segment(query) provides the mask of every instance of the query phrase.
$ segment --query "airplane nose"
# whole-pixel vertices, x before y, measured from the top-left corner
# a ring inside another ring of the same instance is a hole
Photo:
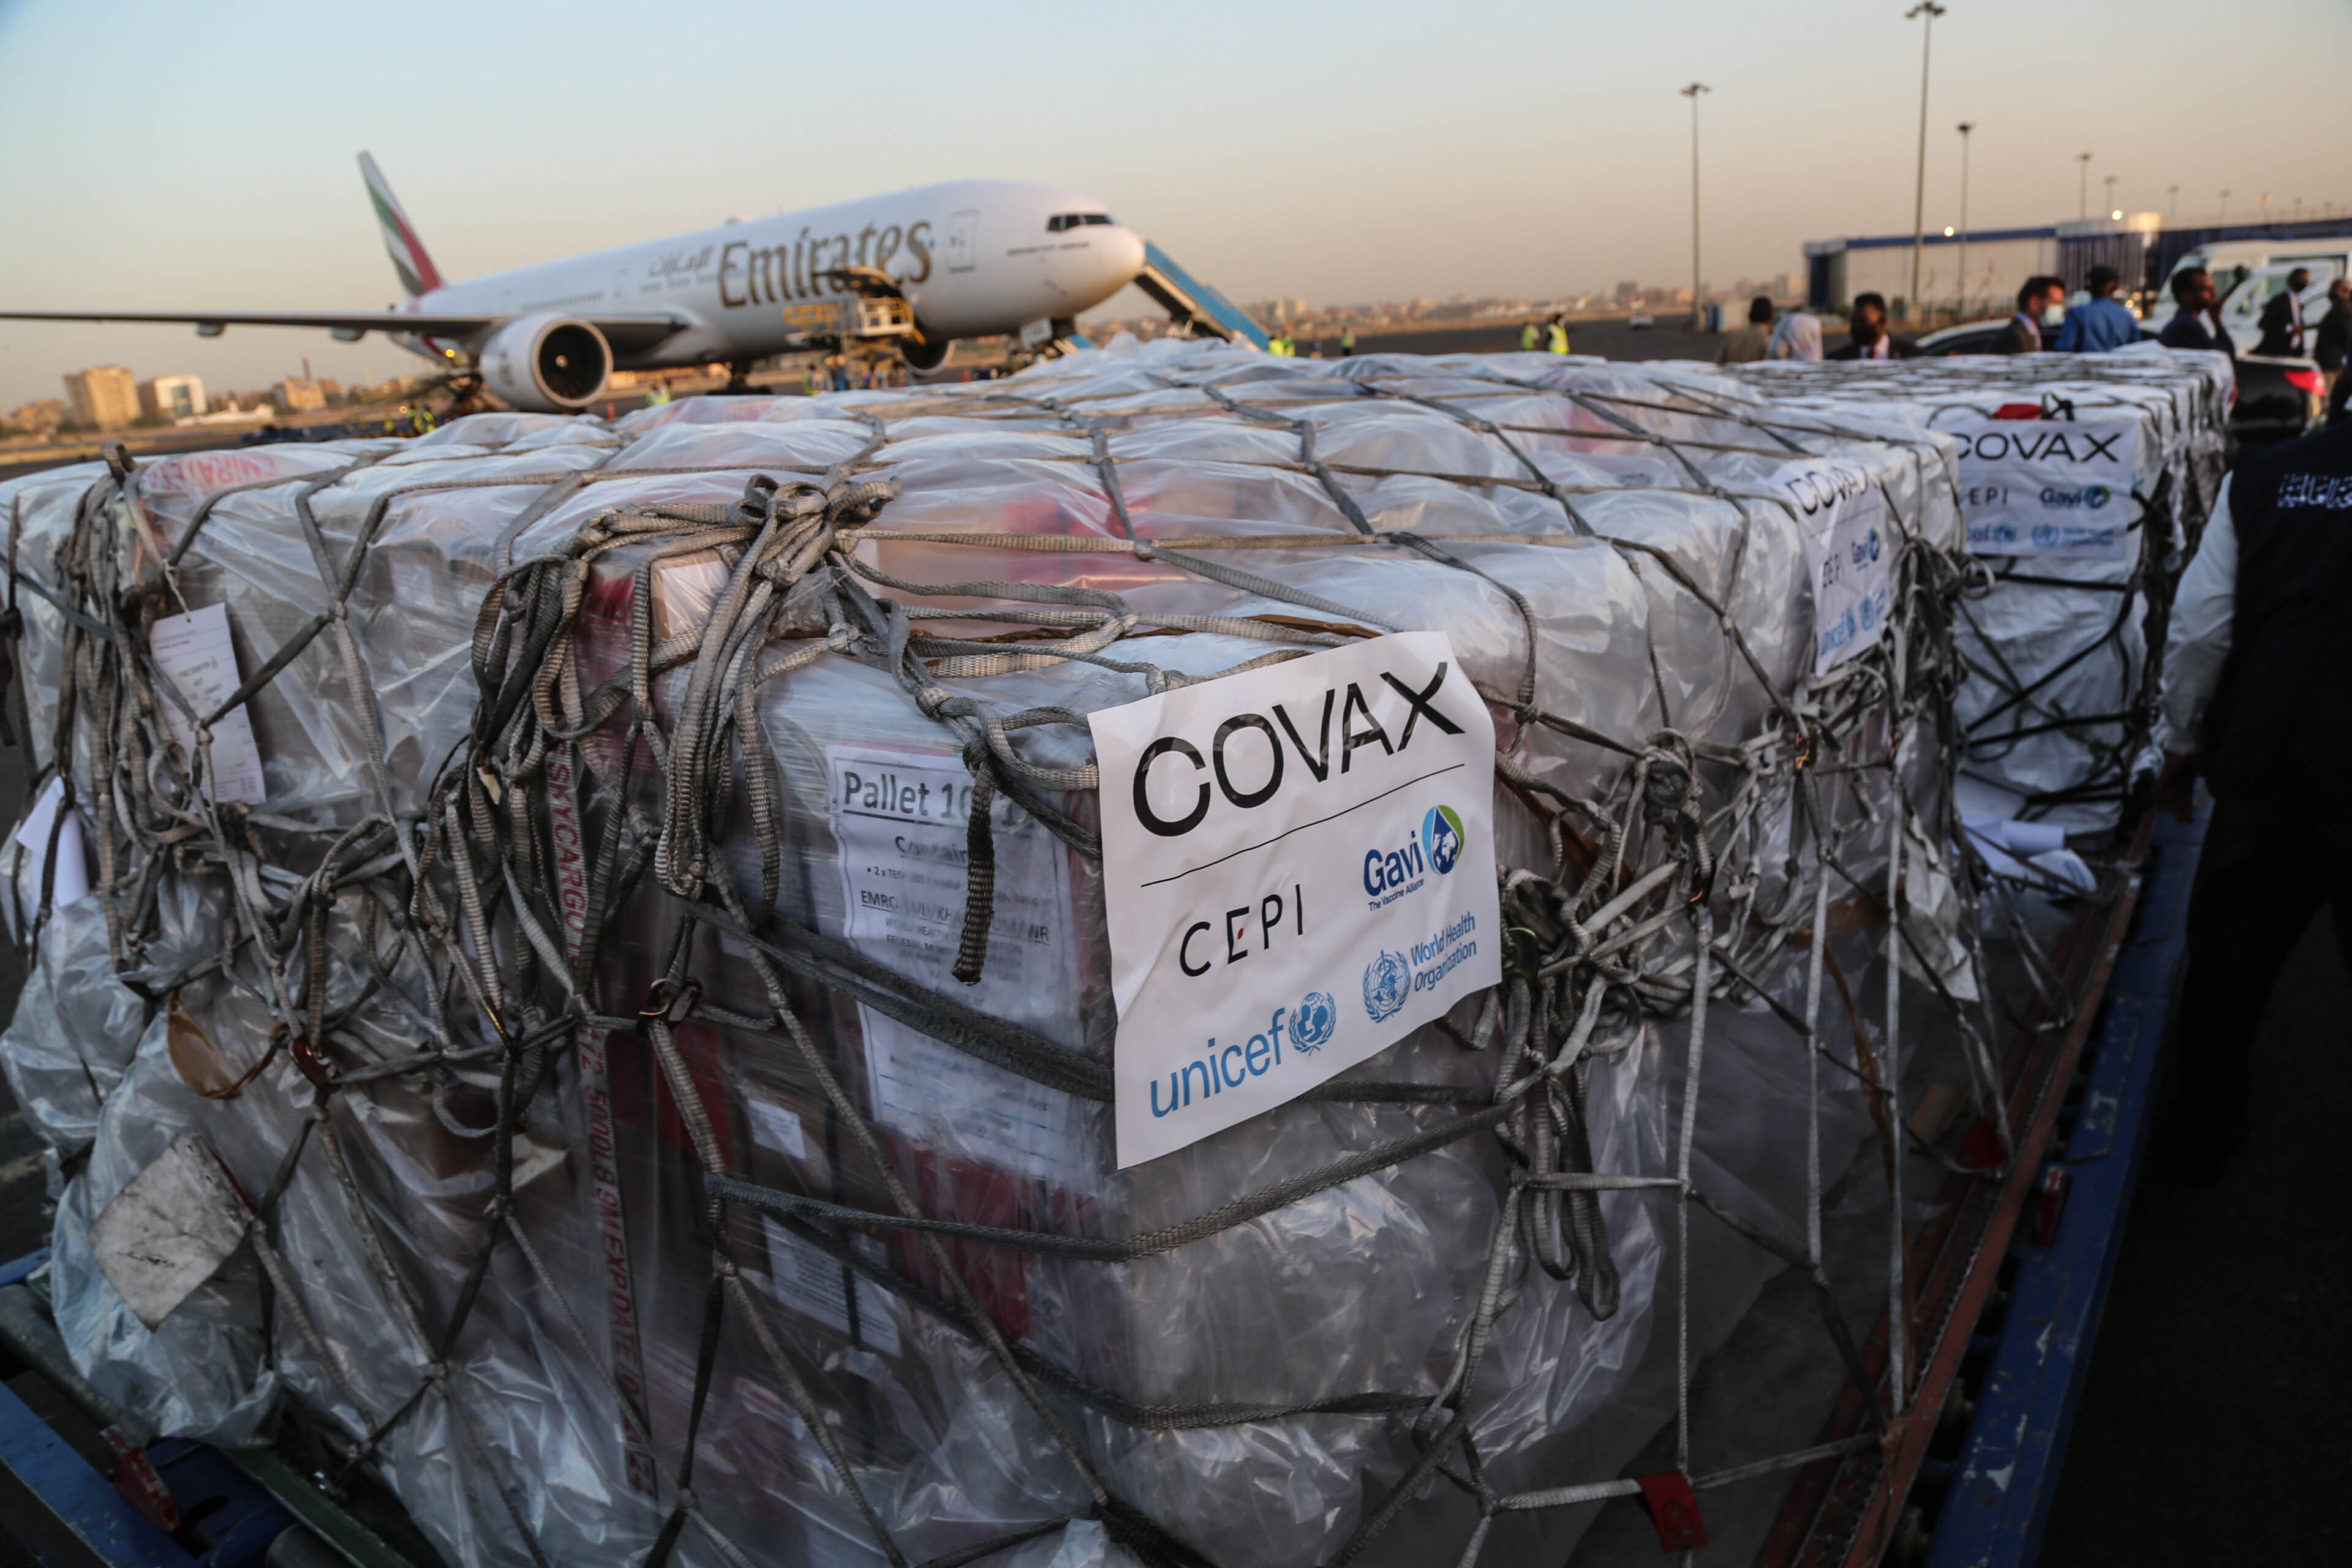
[[[1123,226],[1113,226],[1097,244],[1108,280],[1115,287],[1123,287],[1140,272],[1145,263],[1145,242],[1139,236]]]

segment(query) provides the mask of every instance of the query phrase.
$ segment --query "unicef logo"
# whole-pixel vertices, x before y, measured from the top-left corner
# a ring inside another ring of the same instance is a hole
[[[1311,1054],[1331,1039],[1336,1030],[1337,1010],[1335,998],[1327,993],[1311,991],[1300,1002],[1291,1021],[1290,1027],[1294,1046],[1300,1050]]]
[[[1410,963],[1404,954],[1382,950],[1365,970],[1362,984],[1363,1000],[1371,1020],[1377,1024],[1402,1010],[1411,992],[1412,973]]]
[[[1441,875],[1450,873],[1457,862],[1463,847],[1464,827],[1461,820],[1450,806],[1441,805],[1431,808],[1425,816],[1421,829],[1423,852],[1430,866]]]
[[[1875,562],[1881,557],[1882,541],[1880,531],[1874,525],[1869,531],[1867,538],[1867,552],[1869,560]]]
[[[2106,486],[2092,485],[2084,491],[2083,503],[2088,510],[2098,510],[2104,508],[2112,500],[2112,493]]]

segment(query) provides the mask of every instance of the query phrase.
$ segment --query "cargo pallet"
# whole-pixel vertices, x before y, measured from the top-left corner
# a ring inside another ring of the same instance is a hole
[[[1882,1446],[1819,1463],[1800,1476],[1758,1568],[2025,1568],[2038,1552],[2137,1181],[2203,826],[2151,818],[2140,824],[2116,897],[2086,904],[2056,954],[2076,1005],[2072,1026],[2012,1061],[2010,1110],[2021,1153],[2002,1184],[1969,1183],[1913,1245],[1920,1306],[1913,1342],[1927,1352],[1909,1405],[1916,1415]],[[76,1375],[34,1289],[46,1251],[0,1266],[0,1531],[38,1563],[112,1568],[437,1568],[417,1544],[400,1551],[359,1519],[313,1474],[274,1448],[223,1450],[177,1439],[152,1440]],[[1823,1436],[1832,1441],[1858,1432],[1867,1403],[1850,1387]],[[1884,1377],[1885,1331],[1882,1321],[1871,1365]]]
[[[357,1515],[366,1510],[399,1536],[415,1534],[381,1493],[332,1493],[322,1479],[278,1447],[225,1449],[176,1438],[158,1438],[75,1373],[39,1288],[49,1255],[43,1249],[0,1267],[0,1563],[33,1563],[52,1568],[442,1568],[418,1539],[398,1549]]]
[[[1919,1282],[1911,1340],[1923,1358],[1906,1408],[1884,1443],[1817,1463],[1798,1479],[1756,1568],[2021,1568],[2035,1562],[2120,1247],[2151,1121],[2154,1092],[2205,820],[2184,826],[2150,811],[2131,837],[2116,897],[2084,904],[2054,955],[2075,1006],[2070,1028],[2011,1057],[2009,1114],[2019,1153],[2003,1183],[1957,1182],[1945,1208],[1912,1244],[1912,1278]],[[1849,1385],[1823,1436],[1833,1440],[1860,1432],[1868,1403]],[[1868,1363],[1885,1394],[1885,1323],[1882,1318]]]

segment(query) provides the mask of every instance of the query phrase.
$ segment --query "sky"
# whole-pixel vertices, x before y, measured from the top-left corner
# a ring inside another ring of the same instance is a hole
[[[1805,239],[1909,230],[1919,122],[1921,27],[1902,0],[1351,3],[1200,0],[1182,7],[992,4],[607,4],[428,5],[0,0],[0,309],[377,309],[397,297],[354,163],[372,150],[446,276],[458,278],[774,211],[969,175],[1035,179],[1087,191],[1234,300],[1531,296],[1690,279],[1691,119],[1683,84],[1709,84],[1699,102],[1704,275],[1718,287],[1796,268]],[[2228,187],[2231,213],[2352,204],[2352,6],[2342,0],[2264,0],[2221,10],[2192,0],[1951,0],[1934,34],[1925,222],[1959,222],[1959,120],[1974,121],[1969,226],[2042,224],[2077,215],[2079,153],[2091,153],[2091,196],[2128,209],[2210,214]],[[260,328],[199,342],[188,329],[0,323],[0,410],[60,393],[61,373],[102,362],[252,389],[301,367],[349,381],[418,364],[385,344]]]

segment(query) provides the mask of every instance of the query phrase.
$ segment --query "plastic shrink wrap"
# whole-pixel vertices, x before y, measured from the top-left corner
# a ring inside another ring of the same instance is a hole
[[[1905,428],[1780,429],[1732,382],[1540,356],[1289,363],[1212,346],[1118,344],[984,387],[674,403],[614,421],[478,415],[417,440],[210,454],[3,488],[37,755],[63,763],[99,891],[58,906],[28,853],[13,864],[18,917],[39,930],[40,972],[6,1043],[9,1074],[58,1151],[82,1158],[56,1226],[58,1322],[92,1381],[168,1431],[244,1442],[290,1408],[387,1480],[451,1561],[895,1562],[998,1546],[1008,1563],[1451,1562],[1475,1531],[1497,1562],[1573,1542],[1572,1487],[1613,1479],[1687,1393],[1690,1370],[1805,1245],[1808,1204],[1873,1135],[1857,1075],[1895,1071],[1896,994],[1975,996],[1934,711],[1949,695],[1960,536],[1948,439]],[[1405,628],[1444,630],[1496,721],[1496,835],[1516,960],[1505,984],[1306,1097],[1128,1171],[1116,1167],[1108,1095],[1114,1026],[1085,713],[1216,673]],[[146,1213],[199,1210],[219,1241],[159,1284],[110,1242]],[[882,773],[905,792],[994,790],[983,821],[844,809]],[[953,978],[978,896],[980,977]],[[79,1099],[56,1086],[77,1050],[91,1068]],[[258,771],[236,771],[238,697]],[[197,642],[222,605],[229,647]]]
[[[1991,574],[1990,591],[1963,602],[1960,642],[1969,674],[1956,703],[1969,743],[1959,787],[1963,816],[1973,820],[2029,819],[2090,835],[2114,831],[2132,786],[2156,766],[2150,741],[2170,595],[2219,491],[2233,376],[2227,355],[2146,344],[2110,353],[1925,358],[1863,363],[1769,362],[1723,372],[1779,410],[1812,412],[1866,431],[1895,422],[1952,434],[1960,441],[1956,479],[1971,550]]]

